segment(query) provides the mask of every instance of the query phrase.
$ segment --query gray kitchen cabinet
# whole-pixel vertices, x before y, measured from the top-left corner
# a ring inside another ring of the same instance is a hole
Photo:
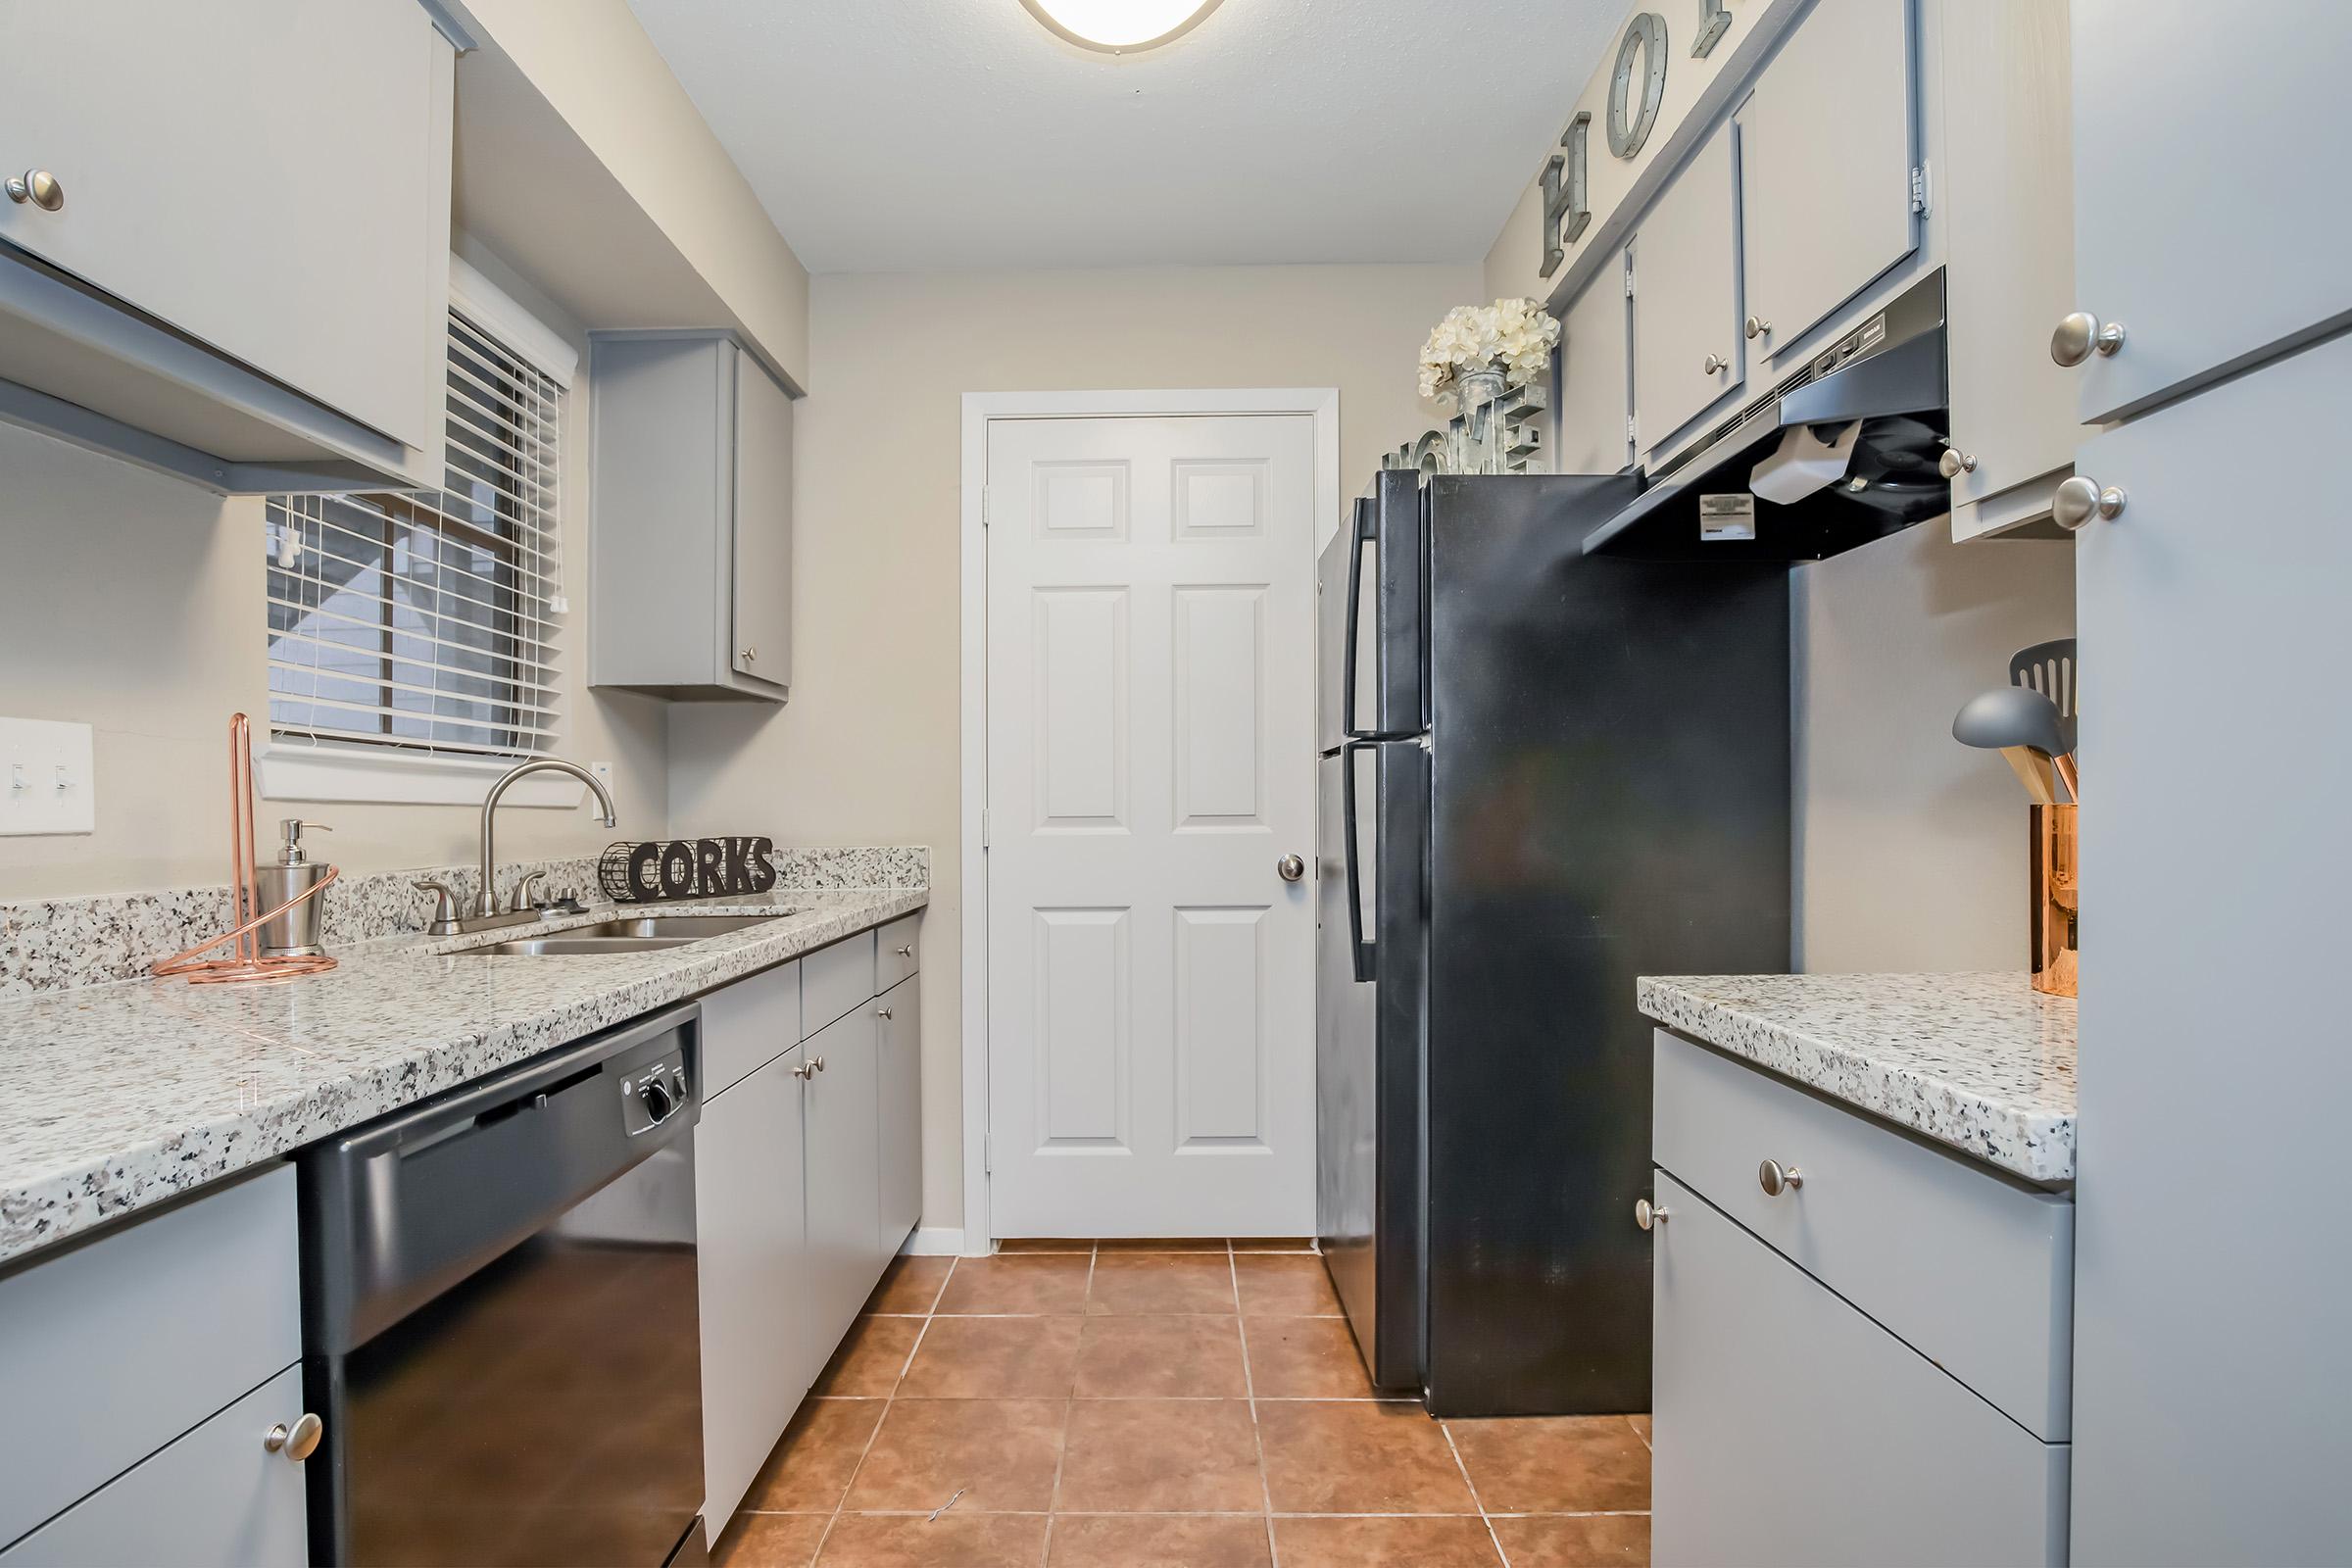
[[[589,625],[591,685],[643,691],[677,700],[788,700],[791,653],[792,408],[788,393],[731,334],[713,331],[629,331],[592,333],[592,615]]]
[[[2043,0],[1974,0],[1939,8],[1945,133],[1936,165],[1936,199],[1944,215],[1950,440],[1959,469],[1950,479],[1955,540],[1989,533],[2046,514],[2054,486],[2068,472],[2080,435],[2072,375],[2050,359],[2049,326],[2074,308],[2074,179],[2070,158],[2069,37],[2066,8]]]
[[[300,1366],[289,1366],[0,1553],[3,1568],[300,1568],[309,1561],[304,1465],[267,1444],[274,1427],[291,1427],[304,1408]],[[45,1409],[40,1425],[53,1434],[74,1424],[80,1411]]]
[[[1804,345],[1807,334],[1867,285],[1913,252],[1919,240],[1911,187],[1915,163],[1913,9],[1908,0],[1819,0],[1763,70],[1739,116],[1742,192],[1745,311],[1755,318],[1758,353],[1778,356]]]
[[[2067,1446],[2044,1444],[1665,1172],[1658,1173],[1655,1198],[1668,1214],[1654,1237],[1653,1558],[1672,1564],[2058,1564],[2066,1561]]]
[[[850,1326],[890,1255],[881,1249],[877,1019],[871,1005],[861,1005],[813,1035],[801,1049],[808,1072],[804,1091],[807,1185],[806,1259],[811,1326],[827,1349]]]
[[[908,977],[888,990],[876,1003],[879,1139],[878,1143],[880,1245],[886,1253],[895,1253],[919,1221],[922,1208],[921,1176],[920,1003],[919,979]]]
[[[1740,390],[1746,372],[1741,331],[1737,148],[1733,128],[1726,125],[1696,151],[1643,218],[1634,237],[1633,355],[1635,415],[1639,447],[1655,458],[1665,452],[1676,433]]]
[[[226,490],[439,482],[455,53],[416,0],[230,0],[219,5],[152,5],[130,0],[0,0],[0,171],[55,200],[0,200],[0,415]]]
[[[796,1043],[706,1102],[696,1135],[696,1181],[707,1530],[713,1536],[725,1528],[832,1347],[808,1334],[810,1275],[805,1266],[805,1188],[802,1050]],[[743,982],[705,1001],[706,1061],[716,1033],[710,1003],[757,981]]]
[[[701,1086],[707,1102],[802,1040],[802,967],[798,959],[739,980],[703,998]]]
[[[13,1541],[92,1494],[286,1370],[301,1354],[295,1172],[282,1163],[0,1272],[0,1542]],[[193,1560],[232,1560],[235,1514],[192,1512],[177,1553]],[[135,1490],[91,1512],[61,1541],[133,1540],[103,1533],[101,1523],[126,1499],[153,1494]],[[254,1478],[264,1475],[263,1423],[248,1434]],[[270,1419],[291,1423],[303,1412],[291,1396]],[[293,1490],[299,1562],[300,1485]],[[190,1474],[177,1460],[156,1476]]]
[[[877,935],[867,930],[811,953],[803,959],[804,974],[802,1038],[808,1038],[872,999],[883,988],[877,984]]]
[[[1561,473],[1614,473],[1623,470],[1633,460],[1631,337],[1626,262],[1621,256],[1615,266],[1604,266],[1562,316],[1555,470]]]
[[[2352,1451],[2352,1342],[2342,1327],[2352,1251],[2326,1197],[2339,1183],[2352,1071],[2342,1021],[2343,893],[2352,876],[2342,787],[2352,771],[2341,673],[2352,661],[2352,532],[2303,458],[2336,451],[2352,370],[2352,338],[2334,337],[2089,437],[2077,455],[2077,477],[2121,493],[2122,511],[2088,520],[2075,538],[2079,626],[2091,690],[2082,710],[2080,1231],[2076,1283],[2074,1561],[2087,1565],[2339,1561],[2352,1535],[2342,1457]],[[2330,149],[2267,137],[2339,96],[2349,24],[2332,9],[2277,7],[2268,35],[2250,18],[2076,0],[2078,87],[2098,119],[2121,118],[2180,159],[2192,156],[2157,112],[2194,54],[2200,80],[2235,80],[2235,111],[2262,138],[2224,166],[2219,142],[2167,176],[2198,180],[2197,233],[2175,236],[2190,258],[2132,258],[2148,270],[2118,368],[2144,341],[2175,367],[2132,383],[2149,388],[2193,358],[2206,360],[2313,310],[2328,259],[2293,255],[2282,231],[2323,220],[2315,190],[2278,190],[2265,159],[2316,173]],[[2239,747],[2189,744],[2181,718],[2221,710],[2262,741],[2251,781]],[[2119,154],[2114,124],[2082,141],[2084,190]],[[2245,224],[2228,242],[2261,276],[2227,276],[2206,222]],[[2081,252],[2087,280],[2125,269],[2111,237]],[[2083,85],[2085,75],[2135,64],[2155,79]],[[2299,302],[2256,327],[2254,297]],[[2161,57],[2194,33],[2177,69]],[[2227,1157],[2237,1129],[2259,1134]]]
[[[879,928],[875,933],[875,994],[886,993],[901,982],[916,973],[919,967],[919,914],[909,914]]]
[[[2341,199],[2344,72],[2352,56],[2352,8],[2266,0],[2219,11],[2191,0],[2071,0],[2076,309],[2124,334],[2114,353],[2085,352],[2077,371],[2081,420],[2092,424],[2126,416],[2300,342],[2336,330],[2352,318],[2352,275],[2342,260],[2352,245],[2352,212]],[[2296,450],[2266,440],[2266,453]]]

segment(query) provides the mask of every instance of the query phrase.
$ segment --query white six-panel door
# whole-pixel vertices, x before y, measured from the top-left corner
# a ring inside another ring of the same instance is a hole
[[[1313,911],[1309,885],[1283,881],[1277,862],[1295,853],[1312,863],[1314,428],[1308,416],[992,419],[987,439],[988,1014],[991,1230],[998,1236],[1305,1235],[1313,1229]]]

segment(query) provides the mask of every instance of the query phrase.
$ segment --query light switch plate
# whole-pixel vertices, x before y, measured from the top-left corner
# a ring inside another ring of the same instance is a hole
[[[95,808],[93,733],[90,725],[68,722],[0,718],[0,836],[81,835],[94,832]]]

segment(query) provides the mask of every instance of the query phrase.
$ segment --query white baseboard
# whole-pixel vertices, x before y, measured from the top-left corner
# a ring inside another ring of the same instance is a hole
[[[964,1230],[959,1227],[918,1227],[910,1233],[900,1250],[905,1255],[961,1255],[964,1251]]]

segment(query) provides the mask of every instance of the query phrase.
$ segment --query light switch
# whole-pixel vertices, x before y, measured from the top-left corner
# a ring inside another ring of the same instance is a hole
[[[72,835],[88,834],[94,831],[95,807],[93,733],[90,725],[67,722],[0,718],[0,836]]]

